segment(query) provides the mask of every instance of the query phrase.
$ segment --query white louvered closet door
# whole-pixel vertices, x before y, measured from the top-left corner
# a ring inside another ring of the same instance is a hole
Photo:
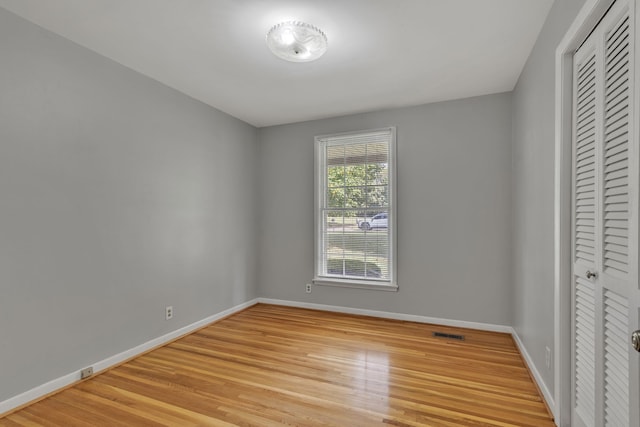
[[[573,271],[572,310],[573,320],[572,425],[577,426],[640,427],[640,356],[631,345],[631,334],[638,328],[639,293],[638,284],[638,190],[640,186],[638,174],[637,113],[638,95],[635,88],[635,0],[618,0],[574,56],[573,221]]]

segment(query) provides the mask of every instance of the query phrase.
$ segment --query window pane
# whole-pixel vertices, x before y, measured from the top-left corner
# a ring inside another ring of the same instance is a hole
[[[340,165],[344,165],[344,146],[336,145],[326,147],[326,165],[329,166]]]
[[[367,159],[366,163],[388,163],[388,143],[371,143],[366,145]]]
[[[329,211],[325,212],[323,224],[324,234],[324,250],[323,257],[327,266],[327,274],[343,275],[342,262],[345,251],[344,246],[345,220],[343,212]]]
[[[341,165],[336,165],[328,166],[327,171],[327,186],[330,188],[340,187],[344,187],[345,183],[345,169],[343,164],[339,164]]]
[[[355,209],[359,208],[363,209],[367,207],[367,187],[352,187],[346,189],[345,196],[345,207]]]
[[[366,188],[366,203],[368,208],[381,207],[388,208],[389,204],[388,195],[388,185],[382,186],[370,186]]]
[[[345,204],[345,197],[344,188],[327,188],[327,207],[332,208],[343,208]]]
[[[344,146],[345,148],[344,154],[345,158],[345,163],[348,165],[364,165],[367,161],[367,144],[350,144]]]
[[[372,185],[387,185],[389,181],[388,178],[388,163],[371,163],[367,165],[366,175],[367,177],[367,184]]]
[[[350,187],[353,186],[363,186],[367,184],[367,173],[365,165],[346,165],[344,174],[345,178],[345,185]]]
[[[389,245],[388,220],[386,211],[372,210],[368,210],[365,214],[359,221],[359,227],[362,233],[360,237],[363,256],[363,260],[367,265],[367,269],[369,272],[369,277],[384,279],[389,279],[389,260],[390,250]]]

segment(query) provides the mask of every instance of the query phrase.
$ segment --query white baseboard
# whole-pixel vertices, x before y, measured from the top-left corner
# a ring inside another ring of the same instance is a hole
[[[543,380],[543,379],[522,341],[515,330],[514,328],[512,331],[512,335],[517,346],[534,378],[533,378],[542,393],[547,405],[551,410],[555,420],[558,420],[557,410],[553,396]]]
[[[129,359],[172,341],[181,336],[189,333],[229,315],[233,314],[257,303],[259,299],[254,299],[218,313],[169,333],[149,341],[130,349],[87,366],[93,366],[94,370],[94,375],[100,372],[117,365]],[[80,380],[80,370],[73,372],[36,387],[4,401],[0,402],[0,416],[12,410],[63,388]]]
[[[258,298],[258,302],[268,304],[314,309],[327,311],[369,316],[383,318],[441,325],[455,327],[513,334],[513,329],[509,326],[447,319],[416,315],[355,308],[293,301],[264,298]]]

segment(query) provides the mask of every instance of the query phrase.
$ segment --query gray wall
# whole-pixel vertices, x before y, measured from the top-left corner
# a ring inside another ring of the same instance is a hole
[[[554,222],[554,175],[555,49],[582,6],[585,0],[556,0],[513,93],[513,196],[514,326],[549,389],[553,393],[553,363],[548,371],[545,362],[545,347],[550,347],[553,355],[554,329]]]
[[[95,362],[255,297],[256,267],[256,203],[257,129],[35,26],[0,8],[0,401]],[[172,321],[164,321],[164,306],[172,304],[176,314]]]
[[[499,94],[468,99],[260,129],[260,139],[259,292],[264,297],[506,325],[511,325],[511,187],[511,94]],[[377,128],[397,125],[398,181],[398,293],[380,291],[314,286],[312,294],[306,294],[303,286],[313,278],[314,258],[313,212],[314,176],[314,135]]]
[[[545,369],[544,346],[553,347],[553,185],[554,49],[585,0],[556,0],[513,94],[502,94],[267,128],[259,130],[28,23],[0,8],[0,344],[0,396],[1,400],[257,296],[515,326],[550,390],[553,386],[553,373]],[[383,127],[398,126],[399,291],[394,293],[315,286],[310,296],[303,289],[313,276],[313,139],[314,135]],[[175,319],[164,321],[164,305],[174,305]]]

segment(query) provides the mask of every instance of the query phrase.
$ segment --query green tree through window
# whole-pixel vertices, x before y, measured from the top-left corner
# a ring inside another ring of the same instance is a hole
[[[344,208],[344,211],[336,211],[330,212],[329,216],[334,217],[343,216],[364,216],[368,214],[364,209],[388,207],[388,172],[386,163],[375,163],[375,164],[336,166],[329,167],[327,172],[328,186],[328,206],[336,208]]]

